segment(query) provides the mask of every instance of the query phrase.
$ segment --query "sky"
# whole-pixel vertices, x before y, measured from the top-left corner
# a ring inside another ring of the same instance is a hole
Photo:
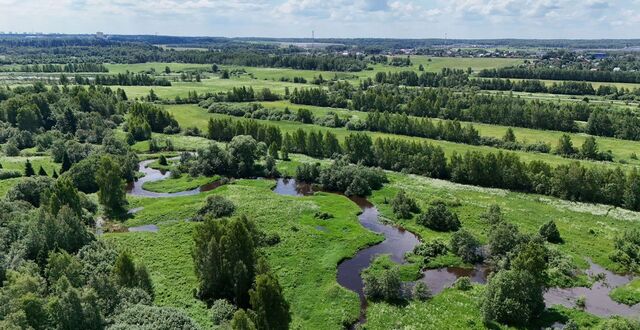
[[[390,38],[583,38],[640,38],[640,0],[376,0],[166,0],[0,0],[0,32],[89,33],[101,31],[107,34],[149,34],[193,36],[257,37],[310,37],[313,29],[317,38],[341,37]]]

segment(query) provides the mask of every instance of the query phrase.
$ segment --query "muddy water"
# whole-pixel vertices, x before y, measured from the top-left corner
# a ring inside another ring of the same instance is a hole
[[[171,176],[171,171],[167,171],[154,169],[148,166],[151,163],[156,160],[152,159],[150,160],[146,160],[139,163],[139,171],[143,173],[144,176],[133,182],[128,183],[127,188],[127,192],[129,195],[154,198],[160,198],[184,196],[195,195],[203,192],[212,190],[220,186],[222,184],[219,180],[199,187],[191,190],[172,193],[161,193],[144,190],[143,187],[144,183],[149,182],[153,182],[167,179]]]
[[[582,287],[568,288],[564,289],[560,288],[551,288],[544,294],[546,306],[561,305],[568,307],[576,307],[575,301],[581,297],[585,298],[585,305],[584,310],[592,314],[606,317],[614,315],[632,316],[636,316],[640,315],[640,304],[629,306],[615,302],[609,297],[609,293],[612,289],[626,284],[633,280],[633,276],[615,274],[589,261],[590,267],[587,271],[588,276],[594,276],[600,274],[605,274],[605,280],[594,283],[590,288]]]
[[[362,211],[358,217],[361,224],[368,229],[385,236],[385,240],[377,245],[371,246],[357,252],[354,257],[343,261],[338,266],[337,282],[344,287],[359,294],[361,305],[361,315],[358,323],[365,323],[367,302],[363,292],[363,284],[360,273],[370,265],[374,257],[381,254],[389,254],[395,263],[405,263],[404,255],[414,249],[420,242],[414,234],[401,228],[383,224],[379,219],[379,213],[376,207],[364,198],[349,198],[360,207]],[[590,262],[590,267],[586,274],[592,276],[602,273],[606,278],[604,282],[594,283],[591,288],[578,287],[565,289],[557,288],[551,288],[545,293],[544,297],[547,307],[560,304],[569,307],[575,307],[575,301],[583,295],[586,299],[585,311],[600,316],[622,315],[629,316],[635,316],[640,315],[640,304],[631,307],[613,301],[608,294],[614,288],[625,284],[633,280],[631,276],[618,275]],[[448,267],[423,271],[423,277],[419,280],[426,283],[434,295],[449,287],[459,278],[465,276],[475,283],[486,283],[490,271],[484,264],[478,264],[473,268],[466,268]],[[298,183],[293,179],[278,179],[273,192],[285,195],[302,196],[313,194],[311,185]]]

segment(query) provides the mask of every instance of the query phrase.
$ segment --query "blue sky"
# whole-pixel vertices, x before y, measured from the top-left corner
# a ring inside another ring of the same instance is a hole
[[[225,36],[308,37],[314,29],[317,37],[374,37],[441,38],[445,36],[452,38],[640,38],[640,0],[377,0],[193,0],[187,1],[171,0],[0,0],[0,32],[31,32],[90,33],[97,31],[114,34],[148,34]]]

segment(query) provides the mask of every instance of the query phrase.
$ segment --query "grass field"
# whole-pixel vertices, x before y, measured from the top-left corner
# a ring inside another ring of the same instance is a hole
[[[205,109],[201,108],[196,105],[177,105],[173,106],[167,106],[164,108],[173,114],[182,127],[197,127],[206,132],[208,118],[230,118],[233,120],[247,120],[246,118],[229,116],[225,115],[208,113]],[[447,155],[451,155],[453,152],[462,153],[469,151],[495,152],[499,149],[483,146],[477,146],[461,144],[444,141],[374,132],[370,134],[374,137],[385,137],[416,141],[424,141],[441,146]],[[340,141],[353,132],[343,128],[329,128],[317,125],[305,124],[289,121],[277,121],[257,120],[261,123],[278,126],[282,131],[291,133],[300,128],[307,130],[331,131],[336,134]],[[566,164],[576,160],[565,158],[551,154],[531,153],[520,151],[513,151],[525,161],[543,160],[553,164]],[[582,160],[580,162],[594,166],[620,166],[624,168],[628,168],[632,165],[617,165],[613,163],[586,161]]]
[[[19,172],[24,173],[25,165],[28,159],[31,163],[36,175],[38,172],[41,165],[50,177],[53,173],[54,168],[59,174],[60,168],[60,164],[53,163],[51,157],[47,156],[40,156],[22,157],[24,156],[14,157],[0,156],[0,165],[1,163],[4,170],[14,170]]]
[[[248,214],[263,232],[279,234],[280,244],[263,249],[271,265],[278,275],[286,296],[292,307],[293,328],[334,329],[357,317],[359,305],[356,295],[340,287],[335,280],[337,263],[343,258],[352,255],[355,251],[381,239],[359,225],[357,219],[358,207],[343,196],[321,193],[308,197],[281,196],[271,192],[273,180],[239,180],[234,183],[200,195],[162,199],[129,198],[131,208],[144,207],[124,225],[158,224],[158,233],[122,233],[106,234],[104,238],[132,251],[133,255],[147,264],[156,288],[156,303],[183,309],[203,326],[211,327],[209,315],[205,305],[193,297],[192,291],[197,284],[190,255],[192,233],[199,224],[184,221],[191,218],[209,194],[221,194],[236,203],[237,214]],[[402,189],[417,200],[424,210],[433,200],[444,200],[457,206],[451,208],[459,214],[463,226],[486,243],[487,227],[479,218],[489,205],[496,203],[502,208],[505,218],[526,233],[535,233],[541,224],[551,219],[555,221],[565,242],[557,248],[573,257],[581,267],[588,266],[583,258],[588,257],[607,268],[617,269],[607,257],[612,250],[612,237],[624,229],[639,226],[640,214],[608,207],[565,202],[554,198],[460,185],[416,176],[389,172],[390,183],[369,198],[379,209],[384,217],[395,221],[389,205],[384,203]],[[446,290],[426,303],[410,302],[406,307],[372,302],[368,308],[366,329],[396,329],[418,324],[447,329],[464,324],[466,328],[485,329],[477,302],[484,286],[475,286],[471,291]],[[584,326],[597,324],[600,320],[579,311],[560,309],[545,314],[544,324],[569,318]],[[431,231],[410,221],[398,222],[427,240],[437,238],[447,239],[449,235]],[[282,173],[291,173],[298,163],[317,161],[306,156],[292,155],[292,162],[279,162],[278,166]],[[330,220],[315,219],[313,215],[317,211],[329,212],[335,216]],[[410,266],[406,278],[415,273],[415,268]]]
[[[554,148],[562,134],[568,134],[571,138],[575,147],[580,147],[585,140],[590,135],[579,133],[569,133],[557,131],[540,130],[516,127],[512,127],[518,141],[526,143],[543,142],[550,144]],[[640,141],[623,140],[604,137],[596,137],[597,142],[601,151],[611,150],[614,156],[615,161],[623,160],[628,163],[640,165],[640,160],[636,159],[632,159],[632,154],[636,154],[640,153]],[[324,116],[331,112],[336,113],[341,116],[355,116],[363,120],[367,119],[367,113],[365,112],[334,108],[328,108],[293,104],[287,101],[277,101],[273,102],[258,102],[267,108],[283,109],[288,108],[292,111],[302,108],[310,110],[317,117]],[[481,136],[486,136],[498,138],[502,138],[509,127],[505,126],[477,123],[471,123],[479,132]],[[468,122],[461,122],[462,126],[468,124]],[[438,119],[431,119],[435,122],[441,121]]]
[[[359,314],[359,300],[355,294],[339,286],[335,280],[336,266],[340,260],[354,254],[358,249],[381,239],[359,225],[356,216],[360,208],[344,197],[331,194],[319,194],[303,198],[278,195],[270,191],[274,183],[270,180],[240,180],[233,184],[224,186],[209,193],[194,196],[163,199],[131,198],[131,207],[145,207],[124,224],[130,226],[153,223],[158,224],[160,229],[157,233],[129,233],[107,234],[104,238],[132,251],[133,255],[145,262],[151,274],[156,291],[156,303],[176,307],[184,310],[204,326],[211,326],[210,318],[205,305],[195,299],[192,292],[197,285],[190,253],[193,230],[200,224],[183,221],[194,215],[208,194],[221,194],[236,203],[237,214],[246,214],[255,221],[259,229],[268,233],[278,233],[282,242],[263,249],[271,266],[278,275],[287,299],[291,304],[293,319],[292,328],[307,329],[339,329],[343,323],[354,321]],[[316,211],[329,212],[335,216],[330,220],[320,220],[313,217]]]
[[[215,181],[221,178],[219,177],[199,177],[193,178],[187,174],[183,174],[180,178],[175,179],[171,178],[164,180],[152,182],[147,182],[143,184],[143,188],[150,191],[162,193],[172,193],[184,191],[191,190]]]

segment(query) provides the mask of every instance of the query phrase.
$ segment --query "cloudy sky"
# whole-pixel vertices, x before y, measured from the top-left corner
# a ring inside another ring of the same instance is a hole
[[[91,33],[97,31],[113,34],[144,34],[222,36],[308,37],[314,29],[317,37],[373,37],[448,38],[640,38],[640,0],[381,0],[157,0],[0,0],[0,32]]]

